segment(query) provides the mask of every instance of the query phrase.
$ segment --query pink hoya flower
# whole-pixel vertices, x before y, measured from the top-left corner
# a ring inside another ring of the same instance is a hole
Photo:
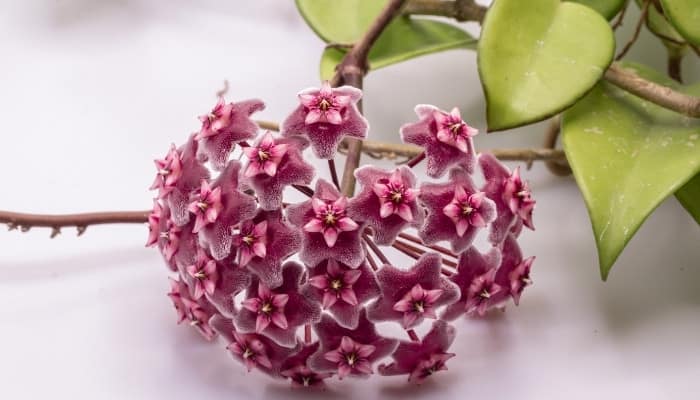
[[[405,330],[411,328],[422,322],[424,318],[436,318],[435,310],[440,307],[451,304],[458,300],[460,293],[457,286],[441,275],[441,269],[442,261],[441,256],[435,253],[426,253],[408,270],[399,269],[389,265],[384,265],[377,273],[377,278],[381,291],[380,297],[368,306],[367,313],[370,320],[377,322],[391,320],[400,321]]]
[[[209,251],[213,258],[217,260],[221,260],[230,255],[233,238],[233,228],[242,221],[252,218],[255,212],[255,200],[250,196],[240,191],[238,187],[238,177],[241,166],[240,162],[232,160],[211,185],[212,191],[220,188],[220,211],[212,223],[205,224],[199,231],[200,244]]]
[[[163,217],[163,208],[159,203],[158,199],[153,199],[153,207],[151,212],[148,217],[149,235],[146,243],[146,247],[150,247],[158,243],[160,237],[161,229],[161,221]]]
[[[347,199],[341,195],[335,187],[323,179],[318,179],[315,194],[309,201],[287,207],[289,222],[303,230],[303,237],[301,245],[300,259],[307,265],[316,265],[327,259],[333,259],[352,268],[356,268],[366,258],[359,238],[363,228],[346,215]]]
[[[194,233],[198,233],[205,225],[214,223],[223,209],[223,205],[221,201],[221,187],[211,188],[206,180],[202,180],[201,186],[199,194],[195,196],[193,200],[188,207],[188,210],[196,216],[195,225],[193,231]]]
[[[508,168],[490,153],[481,153],[478,160],[485,178],[486,182],[482,190],[493,200],[496,206],[497,216],[492,225],[489,240],[496,245],[501,244],[510,231],[518,235],[521,228],[520,224],[525,223],[530,229],[534,229],[531,218],[535,203],[527,187],[520,179],[518,169],[512,175]]]
[[[159,198],[169,207],[172,218],[176,225],[181,226],[188,223],[190,217],[187,209],[190,193],[200,187],[201,181],[210,177],[208,169],[199,162],[196,156],[197,144],[192,134],[186,144],[177,149],[173,146],[164,160],[156,160],[157,176],[151,189],[159,189]]]
[[[188,321],[191,326],[195,327],[202,336],[208,340],[212,340],[216,334],[209,324],[209,320],[212,315],[213,311],[210,306],[206,303],[199,302],[191,297],[187,285],[183,282],[179,280],[171,279],[171,290],[168,294],[172,301],[178,314],[178,324]]]
[[[419,118],[418,122],[402,125],[400,132],[403,141],[423,147],[427,161],[427,174],[432,177],[439,178],[451,167],[459,165],[464,167],[470,172],[474,170],[476,156],[471,138],[477,134],[477,130],[467,125],[461,118],[459,111],[455,108],[452,112],[448,113],[430,105],[419,105],[414,109]]]
[[[299,287],[304,274],[304,269],[300,264],[293,262],[287,262],[283,267],[282,273],[284,278],[282,286],[272,290],[254,280],[247,292],[246,300],[242,303],[243,308],[233,319],[238,332],[245,333],[256,333],[267,337],[281,346],[292,347],[296,344],[296,330],[300,326],[318,321],[321,313],[319,305],[299,293]]]
[[[314,388],[325,388],[324,380],[332,376],[332,373],[317,373],[313,371],[308,367],[307,362],[308,358],[319,349],[320,342],[314,342],[310,344],[304,345],[298,353],[288,358],[281,367],[281,376],[290,379],[293,387]]]
[[[230,260],[225,260],[217,264],[218,282],[212,293],[205,292],[206,298],[216,309],[221,314],[227,318],[232,318],[237,312],[234,297],[250,286],[252,281],[250,273],[244,268],[240,267],[232,262],[225,262]]]
[[[513,299],[514,303],[518,305],[523,290],[532,283],[530,276],[531,267],[535,257],[531,257],[523,259],[522,252],[514,236],[510,233],[503,242],[503,255],[501,264],[495,279],[497,284],[503,288],[504,300],[509,294]]]
[[[451,169],[449,182],[440,184],[432,183],[426,183],[421,186],[419,197],[422,204],[426,207],[427,215],[425,223],[418,232],[424,243],[431,244],[444,240],[449,241],[454,252],[462,252],[471,245],[479,229],[484,227],[495,218],[495,203],[477,191],[469,175],[462,169]]]
[[[264,336],[256,334],[244,334],[236,331],[231,320],[222,316],[217,314],[211,318],[210,323],[215,332],[225,339],[228,344],[228,349],[235,359],[243,363],[249,371],[255,368],[273,377],[279,377],[282,366],[289,357],[297,353],[301,350],[301,343],[289,348],[280,346]]]
[[[233,241],[238,250],[239,264],[254,273],[263,284],[273,289],[281,285],[283,281],[281,263],[300,249],[301,233],[289,225],[285,220],[281,210],[269,211],[259,210],[253,219],[242,222],[240,231],[234,237]]]
[[[215,290],[219,277],[217,270],[217,263],[213,260],[200,248],[197,252],[195,263],[186,267],[186,270],[190,277],[193,278],[194,290],[193,295],[194,299],[198,299],[202,297],[204,293],[213,294]]]
[[[184,265],[188,265],[193,262],[197,249],[196,237],[192,232],[192,223],[178,227],[171,218],[170,209],[165,205],[161,205],[157,200],[154,204],[154,209],[149,217],[149,240],[146,246],[153,246],[157,245],[167,264],[171,270],[177,271],[179,266]]]
[[[199,154],[201,160],[209,160],[216,170],[222,170],[226,167],[230,154],[236,143],[252,139],[258,130],[257,124],[251,120],[250,116],[255,112],[263,110],[265,106],[263,102],[256,99],[226,104],[221,97],[217,104],[211,112],[198,118],[202,121],[201,131],[194,137],[200,144]]]
[[[475,313],[483,317],[490,308],[499,304],[502,300],[501,294],[508,289],[502,287],[495,282],[496,269],[491,269],[473,279],[467,293],[467,300],[465,304],[465,311],[469,314]]]
[[[450,203],[443,208],[443,213],[454,221],[458,237],[463,237],[470,227],[479,228],[483,228],[495,219],[495,205],[492,200],[486,198],[485,193],[481,192],[469,193],[465,187],[461,185],[457,185],[454,189],[454,197]]]
[[[323,315],[320,322],[314,325],[314,330],[318,337],[321,344],[319,350],[310,357],[308,363],[311,369],[319,373],[338,373],[340,378],[350,375],[355,376],[365,376],[372,373],[372,364],[390,354],[396,349],[397,343],[395,339],[385,338],[377,334],[375,327],[366,317],[366,313],[362,311],[360,315],[358,326],[354,329],[348,329],[341,326],[328,315]]]
[[[283,136],[302,135],[309,139],[313,152],[318,158],[327,159],[333,159],[339,144],[344,136],[353,137],[360,139],[366,138],[368,127],[367,121],[360,113],[357,107],[357,103],[362,96],[362,91],[353,87],[347,86],[331,88],[328,82],[324,82],[321,88],[312,88],[302,91],[298,95],[301,104],[286,119],[282,124],[281,131]]]
[[[363,262],[358,268],[354,269],[340,264],[332,258],[309,269],[309,281],[302,289],[302,293],[309,298],[321,303],[323,308],[331,313],[339,324],[346,328],[353,329],[357,327],[360,313],[363,304],[379,295],[379,287],[374,274],[367,262]]]
[[[373,240],[379,245],[390,245],[401,231],[410,226],[418,227],[423,223],[424,213],[417,201],[418,190],[415,188],[416,180],[414,175],[410,168],[403,166],[396,169],[392,172],[388,172],[373,166],[365,166],[356,170],[355,175],[362,188],[361,192],[354,197],[348,208],[348,213],[354,220],[364,222],[373,230]]]
[[[250,185],[256,192],[260,207],[266,210],[278,209],[282,207],[282,198],[284,189],[290,185],[309,185],[314,177],[314,167],[304,161],[302,152],[308,145],[308,141],[300,137],[295,137],[275,139],[268,134],[254,147],[243,148],[250,161],[245,171],[245,175]],[[267,159],[264,164],[260,163],[261,157]]]
[[[501,251],[497,248],[491,248],[489,252],[483,254],[474,247],[471,247],[461,254],[458,260],[457,273],[448,278],[460,288],[460,297],[458,301],[448,306],[441,317],[442,319],[450,321],[462,316],[467,312],[468,308],[467,303],[471,301],[474,294],[469,292],[470,287],[475,280],[489,271],[496,270],[499,266],[501,262]]]
[[[397,349],[392,355],[395,361],[387,365],[380,365],[378,369],[379,373],[386,376],[399,375],[409,375],[408,381],[417,384],[423,383],[427,378],[440,371],[447,370],[446,361],[456,355],[447,351],[455,339],[456,332],[454,327],[441,320],[436,320],[433,324],[431,329],[420,342],[408,341],[401,341]]]

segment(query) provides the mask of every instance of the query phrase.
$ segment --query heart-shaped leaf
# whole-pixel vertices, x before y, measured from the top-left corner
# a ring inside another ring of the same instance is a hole
[[[410,18],[405,15],[392,21],[375,43],[368,56],[370,69],[376,69],[422,55],[457,48],[476,48],[476,40],[463,30],[452,25],[432,20]],[[357,41],[364,33],[386,3],[386,0],[296,0],[297,7],[311,28],[327,43],[349,45]],[[345,51],[339,48],[329,48],[324,51],[321,62],[321,79],[328,79],[333,75],[335,67],[343,58]]]
[[[662,108],[626,92],[607,82],[601,82],[585,97],[563,115],[562,138],[565,151],[589,211],[598,248],[601,276],[606,279],[612,266],[624,247],[647,217],[665,198],[679,189],[700,171],[700,120],[689,118]],[[631,68],[644,78],[669,86],[689,94],[700,95],[700,84],[692,87],[684,87],[645,66],[627,64],[626,68]]]
[[[507,129],[543,120],[566,109],[588,92],[601,77],[612,60],[615,46],[613,32],[605,19],[591,8],[579,4],[554,0],[496,0],[487,14],[483,26],[478,48],[478,66],[487,102],[487,118],[489,131]]]
[[[619,13],[620,11],[627,2],[627,0],[564,0],[566,1],[570,1],[582,4],[590,7],[597,11],[607,19],[609,20]]]
[[[699,225],[700,223],[700,174],[698,174],[681,188],[680,190],[676,192],[676,196],[680,202],[692,216]]]
[[[685,40],[683,36],[679,34],[669,22],[663,14],[659,12],[652,3],[649,7],[646,18],[646,26],[652,33],[659,37],[666,46],[676,47],[685,46]],[[642,8],[647,0],[635,0],[638,6]]]
[[[660,0],[665,14],[670,22],[685,39],[696,46],[700,46],[700,1],[696,0]]]

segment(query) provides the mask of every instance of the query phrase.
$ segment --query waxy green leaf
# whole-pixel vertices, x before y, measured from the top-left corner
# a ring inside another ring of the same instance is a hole
[[[487,14],[483,26],[478,48],[478,66],[487,102],[487,118],[489,131],[507,129],[543,120],[566,109],[587,93],[599,80],[612,60],[615,45],[613,32],[605,19],[598,13],[589,7],[574,3],[555,0],[496,0]]]
[[[627,0],[564,0],[582,4],[592,8],[597,11],[607,19],[609,20],[616,16],[625,5],[627,2]]]
[[[585,97],[563,115],[562,130],[563,146],[589,211],[598,248],[601,276],[605,279],[618,256],[646,218],[664,199],[681,188],[700,171],[700,119],[692,119],[652,104],[606,82],[601,82]],[[689,94],[700,95],[700,85],[684,87],[645,66],[627,64],[626,67],[635,70],[640,76]]]
[[[652,3],[649,7],[646,19],[646,26],[652,33],[659,37],[666,46],[674,47],[685,46],[685,38],[677,32],[662,13],[661,14]],[[640,9],[642,8],[647,0],[635,0]]]
[[[667,18],[680,34],[689,42],[700,47],[700,1],[696,0],[661,0],[662,7]]]
[[[452,25],[433,20],[410,18],[406,16],[401,16],[392,21],[375,43],[368,56],[369,69],[377,69],[415,57],[436,52],[459,48],[474,49],[477,41],[463,30]],[[360,38],[385,5],[386,1],[376,0],[296,0],[297,6],[305,20],[321,39],[329,43],[351,45]],[[346,50],[339,48],[327,48],[322,55],[321,64],[321,79],[330,79],[334,73],[336,65],[342,60]]]
[[[695,220],[700,225],[700,174],[698,174],[681,188],[680,190],[676,192],[676,196],[680,202]]]

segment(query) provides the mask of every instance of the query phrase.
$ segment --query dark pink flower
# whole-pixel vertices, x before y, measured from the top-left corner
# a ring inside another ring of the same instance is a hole
[[[214,223],[223,209],[223,205],[221,201],[221,187],[211,188],[206,180],[202,180],[199,194],[194,197],[193,200],[188,207],[188,211],[196,215],[195,225],[193,231],[194,233],[198,233],[205,225]]]
[[[228,318],[232,318],[237,312],[234,297],[250,286],[251,282],[251,276],[247,269],[240,267],[232,262],[225,262],[230,260],[225,260],[217,264],[217,271],[219,278],[213,292],[209,293],[205,292],[207,299],[216,309],[219,313]]]
[[[427,161],[427,175],[436,178],[441,177],[449,168],[459,165],[472,172],[475,165],[476,155],[471,137],[476,135],[478,131],[464,123],[456,107],[450,114],[430,105],[419,105],[414,109],[419,118],[418,122],[406,124],[402,126],[400,131],[403,142],[416,144],[424,149]]]
[[[339,193],[335,187],[322,179],[318,179],[315,194],[310,200],[287,208],[289,221],[303,230],[303,235],[300,259],[307,265],[316,265],[327,259],[333,259],[352,268],[358,267],[365,258],[360,239],[362,228],[354,221],[346,215],[347,199]]]
[[[170,218],[166,222],[166,229],[160,233],[160,237],[159,246],[163,255],[167,261],[171,261],[173,257],[179,248],[179,243],[182,229],[176,225],[174,223]]]
[[[246,170],[247,180],[256,193],[260,206],[266,210],[278,209],[282,207],[282,197],[284,189],[290,185],[309,185],[314,177],[314,167],[304,161],[302,152],[308,145],[308,141],[300,137],[290,137],[292,138],[272,139],[274,149],[284,148],[284,152],[276,163],[274,174],[269,174],[265,172],[252,175],[251,167],[256,164],[251,161]],[[257,154],[253,154],[253,148],[244,148],[247,156],[260,159],[259,149]],[[271,161],[267,161],[264,165],[268,165],[268,172],[272,172]],[[257,162],[258,166],[253,168],[253,173],[263,165]],[[280,155],[281,151],[276,150],[270,154]]]
[[[201,249],[199,249],[196,258],[195,263],[186,267],[186,271],[193,280],[194,286],[194,290],[193,295],[194,299],[198,299],[202,297],[206,291],[207,294],[213,294],[217,284],[219,277],[217,270],[217,265],[216,261],[212,259]]]
[[[309,281],[302,289],[302,293],[308,297],[322,304],[324,309],[328,310],[342,327],[353,329],[357,327],[361,308],[363,304],[379,295],[379,288],[374,273],[365,261],[358,268],[352,269],[338,263],[332,258],[309,269]]]
[[[499,304],[503,298],[499,296],[508,288],[503,288],[495,282],[496,269],[492,269],[478,276],[473,279],[467,293],[467,299],[465,305],[465,312],[469,314],[475,313],[483,317],[489,309]]]
[[[211,161],[213,167],[218,170],[223,170],[226,166],[231,152],[237,143],[254,138],[259,126],[249,118],[252,114],[265,108],[264,103],[257,99],[225,104],[223,98],[220,98],[217,104],[211,112],[199,117],[202,122],[202,128],[195,138],[200,144],[199,154],[201,159]]]
[[[372,364],[392,353],[396,348],[397,340],[382,337],[377,334],[375,327],[367,318],[364,310],[360,315],[358,326],[354,329],[348,329],[341,326],[328,315],[323,315],[320,322],[314,325],[314,330],[321,343],[319,350],[310,357],[308,363],[310,368],[317,373],[338,373],[340,378],[347,376],[366,376],[372,373]]]
[[[460,288],[460,297],[458,301],[447,307],[441,318],[447,320],[453,320],[466,314],[468,310],[467,303],[471,301],[470,306],[474,301],[474,293],[470,293],[470,288],[475,280],[490,271],[495,271],[499,266],[501,262],[501,251],[497,248],[492,248],[488,253],[484,254],[480,253],[475,247],[471,247],[460,255],[457,268],[457,273],[449,278],[454,283]]]
[[[263,284],[273,289],[281,285],[283,280],[281,269],[282,262],[300,249],[301,233],[289,225],[284,219],[282,211],[266,211],[260,210],[253,219],[243,222],[239,231],[234,238],[234,243],[238,249],[239,264],[254,273]]]
[[[279,377],[281,368],[289,357],[299,352],[303,346],[299,343],[291,347],[283,347],[278,345],[274,342],[262,335],[254,334],[244,334],[236,331],[231,320],[218,314],[211,318],[210,323],[215,332],[225,339],[229,346],[227,347],[233,356],[247,367],[249,371],[255,368],[273,377]]]
[[[150,188],[151,190],[158,189],[159,191],[158,196],[159,200],[163,198],[174,189],[182,173],[182,163],[179,152],[173,143],[168,153],[164,159],[158,159],[154,160],[157,172],[156,178]]]
[[[243,307],[235,317],[234,322],[238,332],[245,333],[250,333],[254,332],[266,336],[281,346],[292,347],[296,342],[296,330],[300,326],[318,321],[321,313],[319,305],[299,293],[299,287],[304,274],[303,266],[294,262],[287,262],[282,268],[283,284],[274,290],[270,290],[255,279],[247,292],[246,300],[242,303]]]
[[[283,136],[303,135],[309,139],[312,148],[316,156],[323,159],[329,159],[333,158],[343,137],[347,136],[362,139],[366,137],[368,129],[368,122],[360,113],[357,107],[357,103],[362,96],[362,91],[353,87],[347,86],[331,88],[328,82],[324,82],[321,88],[312,88],[302,91],[298,95],[301,104],[283,123],[281,129]]]
[[[518,168],[512,175],[508,168],[490,153],[481,153],[479,157],[479,162],[486,181],[483,190],[489,198],[493,200],[496,206],[497,216],[492,224],[489,239],[494,245],[500,245],[509,233],[519,234],[523,223],[534,230],[531,218],[535,203],[531,197],[528,187],[520,180]]]
[[[289,145],[282,143],[276,144],[270,132],[266,132],[255,145],[243,148],[243,152],[248,157],[249,161],[244,173],[246,177],[252,177],[257,175],[264,174],[271,177],[277,174],[278,167],[287,152]]]
[[[355,175],[362,188],[361,192],[354,197],[348,206],[348,214],[355,220],[364,222],[373,230],[373,238],[376,243],[382,245],[388,245],[392,243],[400,232],[408,226],[418,227],[423,223],[424,213],[417,201],[418,191],[415,187],[415,177],[412,171],[407,167],[403,166],[396,169],[392,172],[388,172],[373,166],[366,166],[356,170]]]
[[[198,301],[192,298],[186,284],[179,280],[171,279],[171,290],[168,294],[172,301],[178,314],[178,324],[188,320],[190,325],[196,328],[200,334],[208,340],[212,340],[216,334],[209,324],[209,318],[213,315],[213,311],[209,305]]]
[[[201,245],[208,250],[214,259],[221,260],[227,257],[231,252],[233,237],[233,230],[236,225],[245,220],[252,218],[256,208],[254,198],[240,191],[238,187],[238,179],[241,163],[233,159],[211,185],[212,191],[219,189],[221,209],[213,223],[209,223],[203,226],[199,232],[199,237]]]
[[[151,247],[158,243],[160,237],[161,231],[161,220],[163,216],[163,208],[159,203],[158,199],[153,199],[153,208],[151,212],[148,217],[149,232],[149,236],[147,240],[146,247]]]
[[[307,361],[309,357],[318,350],[321,342],[312,342],[314,343],[304,345],[300,351],[286,360],[281,368],[281,375],[286,378],[290,379],[293,387],[314,388],[325,388],[324,380],[332,376],[332,373],[317,373],[311,370],[307,365]]]
[[[448,205],[443,208],[443,213],[454,221],[458,237],[462,237],[470,227],[479,228],[484,228],[496,218],[495,205],[492,200],[486,198],[484,192],[477,192],[471,193],[467,191],[468,189],[461,185],[456,185],[454,189],[454,198]]]
[[[396,268],[390,265],[384,265],[377,273],[377,278],[381,291],[380,297],[368,306],[368,317],[375,322],[391,320],[399,321],[406,330],[417,325],[425,318],[436,318],[435,310],[439,307],[451,304],[458,300],[460,295],[459,288],[441,274],[442,259],[437,253],[426,253],[411,267],[406,270]]]
[[[378,369],[380,374],[385,376],[402,375],[409,375],[408,381],[418,384],[422,383],[429,377],[439,371],[447,370],[446,361],[456,355],[447,352],[455,337],[455,328],[443,321],[439,320],[433,323],[432,328],[420,342],[408,341],[401,341],[397,349],[393,354],[394,362],[387,365],[380,365]]]
[[[422,204],[426,207],[427,215],[425,223],[418,232],[424,243],[431,244],[444,240],[449,241],[454,252],[462,252],[471,245],[477,233],[484,225],[494,219],[494,202],[487,198],[477,191],[469,175],[462,169],[455,168],[450,173],[449,182],[440,184],[428,183],[422,185],[420,191],[419,198]]]
[[[508,235],[503,243],[502,250],[503,258],[495,279],[497,283],[504,289],[501,297],[505,300],[509,295],[513,298],[515,305],[519,304],[520,297],[524,289],[533,283],[530,277],[531,267],[535,257],[531,257],[523,259],[522,253],[516,239],[513,235]]]

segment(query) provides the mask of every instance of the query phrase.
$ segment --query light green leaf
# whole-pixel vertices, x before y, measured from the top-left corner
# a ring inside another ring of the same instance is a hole
[[[700,1],[696,0],[660,0],[665,14],[670,22],[685,39],[696,46],[700,46]]]
[[[680,202],[692,216],[699,225],[700,223],[700,174],[698,174],[681,188],[680,190],[676,192],[676,196]]]
[[[466,32],[451,25],[435,21],[401,17],[390,25],[373,46],[368,56],[369,65],[370,69],[374,70],[412,58],[436,52],[454,49],[475,49],[477,41]],[[321,61],[321,79],[329,79],[334,75],[336,65],[342,61],[345,51],[334,48],[329,48],[324,51]]]
[[[626,5],[627,0],[565,0],[582,4],[592,8],[597,11],[607,19],[609,20],[619,13],[622,8]]]
[[[487,102],[487,118],[489,131],[507,129],[543,120],[566,109],[588,92],[601,77],[612,60],[615,46],[613,33],[605,18],[590,8],[579,4],[554,0],[496,0],[487,14],[483,26],[478,48],[478,66]]]
[[[476,40],[463,30],[452,25],[433,20],[398,17],[387,27],[371,49],[368,58],[370,69],[376,69],[426,54],[458,48],[476,48]],[[297,6],[310,27],[326,42],[340,44],[352,44],[360,38],[385,5],[386,0],[296,0]],[[321,62],[321,79],[328,79],[333,75],[335,67],[342,59],[346,51],[336,48],[329,48],[324,51]]]
[[[606,82],[601,82],[585,97],[563,115],[562,130],[563,146],[589,211],[598,248],[601,276],[605,279],[618,256],[645,219],[666,197],[675,192],[700,171],[700,119],[692,119],[662,108],[626,92]],[[690,87],[684,87],[645,66],[626,64],[644,78],[669,86],[686,93],[696,95],[700,94],[700,84]]]
[[[668,21],[664,15],[658,11],[652,3],[649,7],[646,19],[646,26],[652,33],[661,38],[665,45],[668,46],[677,47],[681,45],[684,45],[685,41],[684,37],[680,35]],[[642,8],[647,0],[635,0],[640,9]]]

